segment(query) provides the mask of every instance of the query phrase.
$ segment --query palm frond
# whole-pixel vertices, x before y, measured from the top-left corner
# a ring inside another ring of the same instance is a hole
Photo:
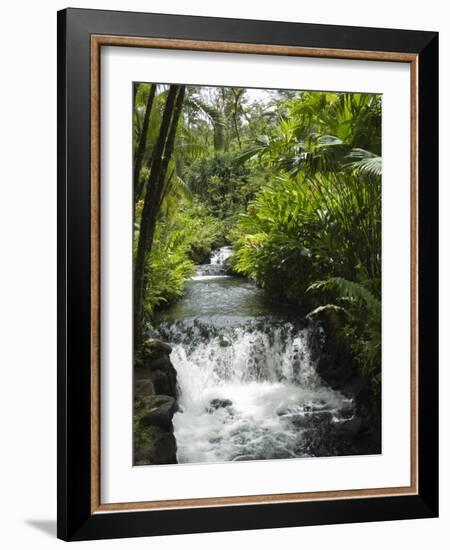
[[[318,290],[334,290],[341,296],[349,299],[353,302],[359,305],[362,305],[375,314],[381,314],[381,302],[366,288],[362,284],[339,277],[332,277],[325,280],[315,282],[307,288],[307,292]]]
[[[375,176],[381,176],[382,172],[382,157],[365,150],[356,148],[351,151],[346,158],[353,159],[345,166],[352,169],[359,173],[366,173]]]
[[[316,307],[315,309],[308,313],[306,317],[307,319],[311,319],[325,311],[331,311],[336,313],[341,312],[345,312],[345,309],[341,307],[334,304],[327,304],[325,305]]]

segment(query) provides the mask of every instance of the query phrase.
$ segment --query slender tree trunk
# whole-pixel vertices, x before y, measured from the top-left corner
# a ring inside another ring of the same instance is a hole
[[[135,154],[133,174],[134,198],[135,202],[139,199],[142,192],[142,185],[139,178],[141,170],[146,147],[148,130],[151,112],[156,91],[156,84],[152,84],[150,88],[145,110],[142,128],[139,138],[138,146]]]
[[[238,129],[237,119],[236,112],[235,113],[233,118],[234,122],[235,132],[237,138],[238,144],[240,151],[242,148],[242,147],[239,130]]]
[[[137,92],[139,85],[138,83],[134,83],[133,88],[133,105],[135,105],[136,101]]]
[[[234,89],[232,89],[233,96],[234,100],[233,113],[233,119],[235,132],[239,147],[239,149],[242,149],[240,134],[238,127],[238,114],[239,102],[241,98],[243,92],[242,89],[237,91]]]
[[[161,168],[158,180],[159,198],[161,199],[164,191],[164,187],[168,166],[173,153],[178,123],[181,114],[185,93],[185,86],[180,86],[176,100],[170,129],[168,135],[163,158],[161,164]]]
[[[145,263],[146,257],[151,251],[156,223],[160,207],[168,165],[173,152],[177,127],[185,94],[185,87],[175,86],[170,86],[163,115],[159,134],[152,159],[149,178],[147,183],[141,220],[139,238],[134,270],[134,346],[136,350],[141,346],[143,332],[143,304],[145,285]]]

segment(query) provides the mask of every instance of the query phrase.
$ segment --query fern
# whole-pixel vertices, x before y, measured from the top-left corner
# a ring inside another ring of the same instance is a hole
[[[312,284],[308,287],[307,292],[321,289],[326,290],[334,290],[342,297],[350,300],[360,306],[364,306],[371,312],[376,315],[381,315],[381,302],[366,288],[360,283],[350,281],[341,277],[333,277],[326,280],[318,281]]]
[[[340,330],[340,338],[345,340],[347,347],[351,349],[355,358],[364,372],[370,375],[375,393],[379,391],[381,379],[381,302],[375,295],[362,284],[339,277],[333,277],[326,280],[318,281],[310,285],[307,290],[308,292],[317,291],[326,291],[335,293],[337,301],[346,305],[342,307],[332,304],[320,306],[308,314],[309,319],[323,311],[343,311],[347,314],[345,323]]]
[[[334,304],[327,304],[325,305],[316,307],[316,308],[307,314],[306,318],[311,319],[325,311],[331,311],[336,313],[341,312],[345,312],[345,308],[338,306]]]

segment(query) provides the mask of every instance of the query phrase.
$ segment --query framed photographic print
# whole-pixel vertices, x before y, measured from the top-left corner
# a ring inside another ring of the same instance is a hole
[[[59,268],[58,429],[58,537],[75,540],[433,517],[438,515],[437,271],[438,37],[434,32],[380,29],[73,9],[58,12],[58,264]]]

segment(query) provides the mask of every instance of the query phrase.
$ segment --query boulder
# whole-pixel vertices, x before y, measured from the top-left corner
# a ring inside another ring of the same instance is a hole
[[[176,452],[177,450],[176,441],[173,433],[165,431],[162,428],[150,426],[144,436],[145,440],[139,445],[135,445],[134,460],[134,465],[165,464],[173,464],[177,463]]]
[[[165,432],[161,432],[158,436],[154,438],[152,447],[149,450],[148,460],[150,464],[177,464],[176,452],[177,450],[176,441],[173,433]]]
[[[134,397],[135,401],[138,401],[144,399],[149,396],[154,396],[155,392],[153,384],[151,380],[143,379],[135,379],[134,384]]]
[[[143,345],[143,350],[145,354],[153,355],[153,356],[162,354],[169,355],[173,351],[170,345],[160,340],[152,338],[148,338]]]
[[[206,409],[206,412],[211,413],[218,409],[222,408],[229,409],[232,405],[232,401],[228,399],[214,398],[209,403],[209,404]]]
[[[165,395],[153,395],[145,400],[145,404],[146,412],[140,421],[143,426],[151,425],[160,427],[169,432],[173,432],[172,420],[173,416],[177,409],[177,404],[175,398]]]
[[[136,357],[134,369],[134,465],[159,464],[167,464],[176,463],[176,442],[173,432],[172,418],[177,408],[177,376],[176,371],[170,360],[171,346],[158,339],[151,338],[146,340]]]
[[[363,423],[360,417],[355,417],[344,422],[340,426],[340,430],[343,436],[351,436],[349,437],[354,438],[361,433],[363,427]]]
[[[177,397],[177,379],[176,372],[174,368],[170,362],[164,370],[160,369],[152,370],[149,375],[154,387],[155,393],[157,394],[161,394],[175,398]]]
[[[159,356],[148,356],[135,367],[135,377],[138,379],[147,379],[151,378],[153,372],[160,370],[170,372],[175,369],[172,364],[168,355],[161,355]]]
[[[222,347],[229,347],[233,344],[231,342],[222,337],[218,342],[219,346]]]

